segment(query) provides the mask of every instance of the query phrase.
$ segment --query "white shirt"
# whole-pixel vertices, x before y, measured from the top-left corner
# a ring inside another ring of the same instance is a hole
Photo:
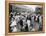
[[[39,20],[39,22],[42,22],[42,17],[40,15]]]
[[[10,26],[13,27],[11,26],[17,25],[15,19],[14,22],[12,22]]]
[[[28,28],[30,25],[30,20],[27,20]]]

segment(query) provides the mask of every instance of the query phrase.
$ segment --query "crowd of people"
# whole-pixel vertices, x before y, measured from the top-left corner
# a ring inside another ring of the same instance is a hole
[[[18,15],[14,16],[14,20],[11,24],[10,27],[12,28],[9,30],[12,30],[12,32],[29,32],[32,31],[30,32],[35,31],[42,31],[42,26],[43,28],[42,24],[43,20],[43,16],[39,14],[16,14]]]

